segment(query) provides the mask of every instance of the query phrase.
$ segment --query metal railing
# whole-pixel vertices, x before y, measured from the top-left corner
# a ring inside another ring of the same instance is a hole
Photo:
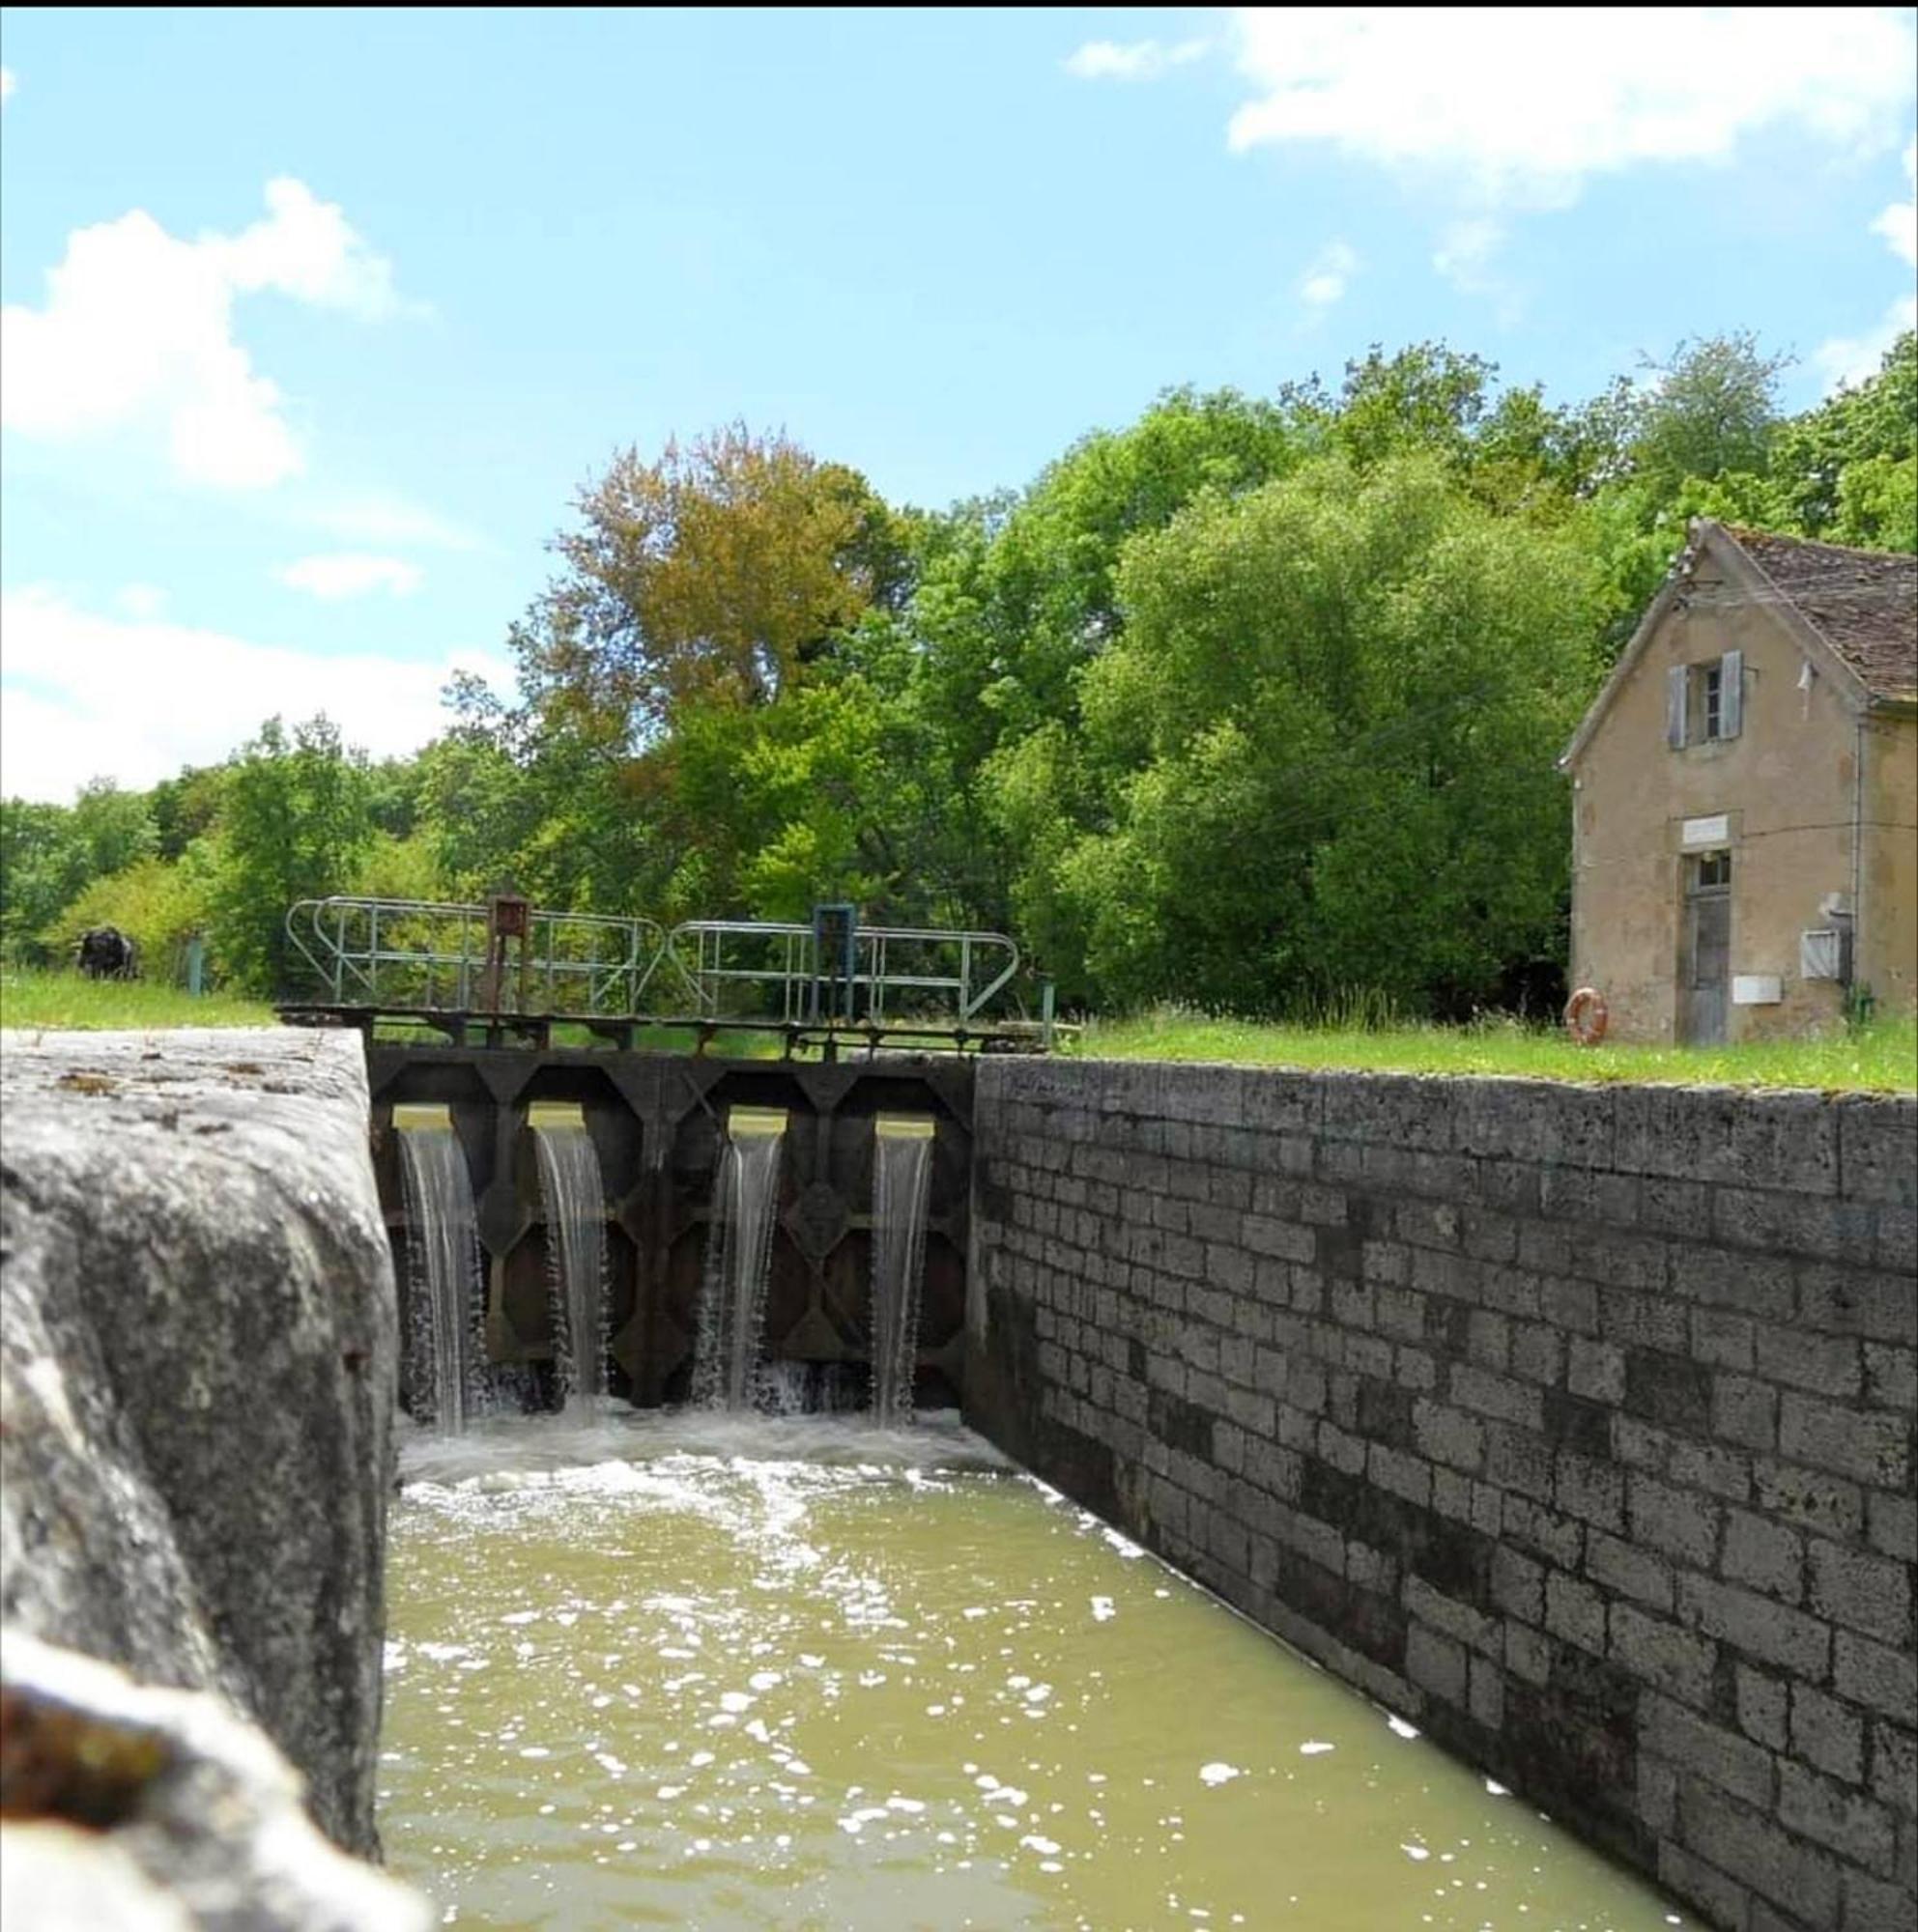
[[[644,1014],[765,1022],[788,1027],[849,1024],[870,1028],[920,1024],[970,1029],[1013,980],[1020,961],[1013,940],[991,932],[873,926],[856,928],[849,956],[822,976],[815,929],[805,923],[695,920],[665,931],[652,920],[530,910],[524,950],[517,939],[490,949],[487,906],[337,895],[296,902],[286,915],[286,934],[313,983],[297,991],[337,1008],[385,1011],[471,1012],[489,1010],[611,1018]]]
[[[652,920],[533,910],[524,956],[515,941],[495,986],[489,980],[488,912],[485,906],[336,895],[299,901],[287,912],[286,932],[297,954],[313,975],[314,988],[335,1006],[402,1010],[468,1011],[489,1007],[553,1013],[609,1015],[633,1013],[663,951],[663,929]]]
[[[814,926],[795,923],[700,921],[677,924],[667,935],[660,961],[695,989],[701,1013],[712,1016],[761,1016],[793,1026],[845,1021],[873,1026],[917,1021],[971,1026],[1013,980],[1020,961],[1016,944],[1004,935],[981,931],[861,926],[854,933],[849,973],[821,973]]]

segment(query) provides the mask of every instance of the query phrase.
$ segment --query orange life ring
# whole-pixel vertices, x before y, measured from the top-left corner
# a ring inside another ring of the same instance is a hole
[[[1585,986],[1576,990],[1567,1002],[1563,1017],[1569,1036],[1575,1043],[1585,1046],[1594,1045],[1603,1039],[1607,1028],[1609,1012],[1605,1000],[1595,988]]]

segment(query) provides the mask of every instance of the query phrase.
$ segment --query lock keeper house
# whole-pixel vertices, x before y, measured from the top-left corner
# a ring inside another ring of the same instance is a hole
[[[1609,1005],[1612,1037],[1650,1042],[1708,1043],[1817,1032],[1860,1009],[1909,1010],[1918,987],[1918,559],[1749,531],[1702,519],[1561,760],[1573,782],[1572,985],[1594,987]]]

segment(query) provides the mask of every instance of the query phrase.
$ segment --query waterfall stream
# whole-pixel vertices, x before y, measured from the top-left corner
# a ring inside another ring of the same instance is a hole
[[[873,1419],[881,1428],[904,1424],[911,1414],[926,1234],[926,1210],[934,1143],[931,1121],[880,1116],[875,1131],[872,1234],[872,1352]]]
[[[417,1110],[425,1118],[404,1119],[407,1109],[394,1110],[407,1218],[410,1321],[407,1342],[410,1384],[416,1406],[430,1398],[433,1424],[444,1433],[458,1433],[477,1406],[475,1381],[481,1354],[477,1330],[483,1316],[483,1280],[473,1195],[464,1151],[444,1109]]]
[[[606,1395],[607,1320],[605,1200],[597,1151],[581,1119],[539,1119],[536,1112],[529,1119],[535,1141],[545,1211],[555,1350],[561,1393],[566,1401],[597,1402]]]
[[[730,1115],[715,1188],[712,1229],[701,1296],[693,1393],[699,1406],[737,1409],[754,1406],[758,1394],[758,1364],[762,1339],[785,1125],[785,1115],[735,1107]]]

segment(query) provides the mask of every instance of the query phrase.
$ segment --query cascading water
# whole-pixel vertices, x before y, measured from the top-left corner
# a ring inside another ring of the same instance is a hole
[[[930,1119],[881,1115],[875,1124],[872,1237],[872,1350],[873,1420],[881,1427],[901,1425],[910,1420],[926,1233],[926,1210],[933,1149],[933,1123]]]
[[[556,1359],[562,1397],[569,1403],[596,1404],[606,1395],[607,1321],[605,1200],[597,1153],[578,1107],[536,1104],[529,1110],[529,1123],[534,1136],[545,1213]]]
[[[431,1399],[431,1421],[444,1433],[458,1433],[478,1405],[479,1324],[483,1318],[483,1279],[474,1201],[464,1152],[445,1107],[399,1106],[394,1108],[407,1221],[410,1319],[408,1339],[409,1381],[416,1406]]]
[[[764,1109],[733,1108],[730,1113],[716,1183],[712,1231],[701,1296],[693,1397],[700,1406],[740,1410],[756,1404],[786,1115]]]

